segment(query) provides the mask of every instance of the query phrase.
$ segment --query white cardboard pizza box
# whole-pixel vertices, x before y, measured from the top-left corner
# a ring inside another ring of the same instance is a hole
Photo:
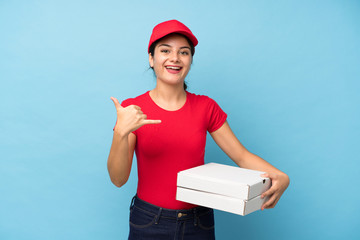
[[[241,215],[243,216],[253,212],[260,209],[263,203],[268,199],[267,197],[263,199],[259,196],[253,198],[249,200],[245,200],[227,196],[211,193],[195,190],[179,187],[177,187],[176,199],[185,202],[207,207],[224,211]]]
[[[245,215],[259,209],[266,199],[261,199],[260,195],[268,189],[270,188],[271,182],[269,178],[265,178],[260,176],[264,172],[252,170],[231,166],[215,163],[210,163],[182,171],[178,173],[177,182],[177,192],[176,199],[182,201],[226,211],[242,215]]]
[[[215,163],[210,163],[178,172],[177,182],[177,186],[207,192],[233,197],[245,200],[253,198],[263,193],[270,187],[271,183],[270,178],[266,178],[259,176],[264,172],[231,166]]]

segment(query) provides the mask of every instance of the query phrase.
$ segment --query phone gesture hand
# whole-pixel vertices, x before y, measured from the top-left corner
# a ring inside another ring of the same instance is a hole
[[[121,105],[117,99],[113,97],[111,97],[111,99],[114,103],[117,113],[117,122],[114,131],[117,131],[123,134],[128,134],[136,130],[142,126],[144,125],[151,124],[157,124],[161,123],[161,120],[153,120],[147,119],[147,115],[142,112],[140,107],[135,105],[130,105],[124,108]]]

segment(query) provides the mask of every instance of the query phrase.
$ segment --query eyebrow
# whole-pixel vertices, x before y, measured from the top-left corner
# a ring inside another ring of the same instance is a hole
[[[164,46],[169,47],[173,47],[171,45],[165,44],[160,44],[159,47]],[[180,49],[187,48],[191,50],[190,47],[184,46],[182,47],[180,47]]]

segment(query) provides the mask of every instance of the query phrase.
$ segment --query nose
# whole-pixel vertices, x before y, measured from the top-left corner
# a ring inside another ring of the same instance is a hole
[[[175,62],[179,62],[180,60],[179,61],[179,56],[177,52],[176,51],[172,51],[171,55],[170,56],[170,61]]]

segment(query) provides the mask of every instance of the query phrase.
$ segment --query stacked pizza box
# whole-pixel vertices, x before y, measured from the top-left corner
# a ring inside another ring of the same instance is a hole
[[[259,196],[271,186],[271,180],[260,176],[263,172],[215,163],[206,164],[179,172],[177,178],[177,191],[176,198],[177,200],[233,213],[238,214],[243,216],[260,209],[262,205],[268,198],[263,199]]]

